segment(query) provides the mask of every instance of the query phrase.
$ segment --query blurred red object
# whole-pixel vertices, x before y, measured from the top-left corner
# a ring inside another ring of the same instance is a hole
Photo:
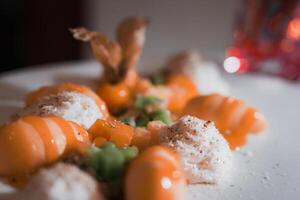
[[[226,58],[224,62],[224,68],[227,72],[232,73],[261,72],[280,76],[292,80],[300,80],[300,0],[244,0],[243,8],[238,16],[234,35],[233,44],[226,51]]]

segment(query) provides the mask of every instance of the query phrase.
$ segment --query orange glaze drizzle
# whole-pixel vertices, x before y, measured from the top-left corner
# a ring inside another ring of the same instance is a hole
[[[73,124],[73,122],[68,122],[59,117],[46,117],[28,116],[1,127],[0,132],[0,175],[9,179],[15,179],[15,184],[19,185],[16,180],[22,181],[22,179],[27,177],[41,166],[50,164],[57,160],[70,151],[77,151],[82,154],[89,144],[89,137],[87,132],[77,124]],[[80,134],[80,137],[75,135]]]
[[[125,194],[127,200],[154,200],[181,200],[185,199],[186,180],[180,166],[181,166],[180,161],[178,157],[175,152],[168,148],[163,146],[158,145],[149,148],[144,151],[134,160],[130,164],[127,172],[125,176]]]
[[[214,122],[219,130],[223,135],[230,145],[231,149],[234,149],[245,144],[246,142],[246,137],[249,132],[251,132],[257,127],[256,131],[261,131],[265,129],[266,125],[264,118],[256,118],[257,111],[253,108],[246,105],[243,101],[235,99],[229,97],[225,97],[217,94],[211,94],[213,95],[202,96],[198,96],[194,98],[189,101],[184,109],[183,114],[190,114],[205,120],[209,120]],[[259,124],[259,126],[256,125]]]

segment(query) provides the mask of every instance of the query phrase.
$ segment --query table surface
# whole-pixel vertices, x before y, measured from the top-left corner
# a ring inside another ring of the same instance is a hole
[[[266,117],[269,123],[269,129],[263,134],[249,136],[247,145],[234,153],[234,162],[232,170],[227,179],[224,183],[217,185],[194,185],[189,187],[188,199],[200,199],[204,200],[219,199],[231,200],[244,199],[242,200],[267,199],[279,200],[286,199],[300,199],[300,174],[298,171],[300,168],[300,122],[299,118],[300,114],[300,83],[290,83],[277,78],[273,78],[260,75],[245,75],[241,76],[225,75],[225,79],[228,81],[231,88],[231,95],[243,99],[250,105],[257,107]],[[0,122],[2,123],[9,119],[9,117],[22,107],[24,97],[28,92],[41,86],[59,82],[74,82],[93,86],[101,71],[98,64],[90,61],[85,62],[61,63],[47,66],[30,68],[25,70],[7,73],[0,75]],[[0,186],[0,191],[6,191],[4,186]]]

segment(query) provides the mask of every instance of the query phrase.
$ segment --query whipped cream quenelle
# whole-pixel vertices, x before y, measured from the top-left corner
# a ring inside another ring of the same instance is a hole
[[[92,98],[84,94],[77,92],[70,92],[67,91],[47,96],[41,97],[36,103],[26,107],[17,115],[20,116],[34,115],[43,116],[47,116],[52,115],[59,116],[67,120],[75,122],[87,129],[98,119],[101,119],[105,116],[101,112],[98,105],[96,103]]]
[[[190,116],[183,116],[174,124],[168,128],[161,130],[161,142],[175,150],[181,157],[183,168],[186,174],[189,184],[202,183],[219,183],[227,172],[231,165],[232,159],[232,155],[228,144],[223,137],[215,127],[213,122],[203,120]]]
[[[173,71],[185,74],[189,76],[193,81],[197,87],[199,92],[204,95],[208,94],[217,93],[225,95],[229,95],[229,86],[227,82],[223,78],[221,73],[218,68],[218,67],[215,63],[202,60],[200,54],[196,51],[186,51],[178,54],[173,57],[167,62],[166,66],[167,70]]]

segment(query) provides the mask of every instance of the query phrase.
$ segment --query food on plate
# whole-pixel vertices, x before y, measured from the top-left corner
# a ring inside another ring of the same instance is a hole
[[[125,147],[131,144],[131,142],[134,132],[134,128],[114,119],[110,120],[102,120],[98,119],[94,124],[88,131],[89,132],[91,141],[97,140],[100,137],[104,138],[105,140],[110,141],[117,145],[119,147]]]
[[[86,95],[94,99],[97,104],[106,117],[107,111],[105,105],[105,103],[100,99],[98,95],[94,93],[91,89],[85,86],[73,83],[62,83],[48,86],[44,86],[30,93],[26,96],[26,98],[25,102],[27,106],[34,104],[39,98],[53,94],[56,94],[60,92],[66,92],[64,91],[74,92],[78,92]]]
[[[146,96],[154,96],[162,100],[170,111],[175,114],[179,114],[185,105],[187,101],[193,97],[198,94],[196,86],[192,80],[186,75],[182,74],[169,74],[164,77],[162,81],[158,83],[155,82],[146,84],[144,81],[142,87],[137,90],[137,93]]]
[[[61,163],[59,163],[48,168],[44,168],[39,170],[31,179],[26,186],[22,190],[11,195],[9,199],[38,200],[42,199],[45,200],[103,200],[105,199],[99,188],[100,188],[99,184],[93,177],[81,170],[77,167],[73,165]]]
[[[166,147],[157,145],[149,148],[144,151],[136,158],[131,162],[128,168],[125,179],[125,195],[127,200],[164,200],[168,199],[173,200],[181,200],[185,199],[186,187],[186,183],[184,173],[181,168],[180,159],[177,154],[170,149]]]
[[[125,147],[119,148],[113,143],[109,142],[105,142],[104,144],[99,147],[92,147],[88,149],[86,158],[87,160],[88,166],[90,166],[95,173],[97,178],[101,180],[110,181],[120,181],[124,173],[126,163],[138,155],[138,149],[135,147]]]
[[[247,106],[243,101],[220,95],[227,92],[227,85],[214,65],[201,60],[197,53],[183,52],[171,58],[162,71],[149,77],[138,74],[136,68],[144,45],[147,20],[141,17],[128,17],[118,25],[116,41],[110,41],[104,34],[82,28],[70,29],[75,39],[88,42],[95,57],[105,69],[98,82],[96,92],[87,87],[73,83],[63,83],[42,87],[32,92],[26,97],[24,109],[17,115],[18,119],[0,126],[0,178],[4,179],[19,191],[10,196],[16,199],[83,199],[170,200],[185,200],[187,184],[218,184],[225,179],[225,175],[230,173],[232,166],[232,150],[245,144],[248,132],[258,133],[265,129],[266,121],[254,108]]]
[[[107,105],[110,111],[113,112],[117,112],[119,108],[124,108],[129,107],[132,103],[132,95],[130,90],[126,84],[122,83],[111,84],[107,83],[103,83],[99,85],[97,89],[97,94],[102,97],[102,98],[105,102],[109,102]]]
[[[191,50],[187,51],[180,52],[173,56],[169,60],[165,65],[164,70],[168,73],[183,74],[188,76],[192,79],[196,86],[200,94],[205,95],[215,93],[226,95],[230,94],[229,93],[229,86],[222,76],[216,64],[212,62],[205,61],[201,58],[200,54],[196,51]]]
[[[57,94],[61,92],[77,92],[87,96],[91,98],[95,101],[99,108],[103,116],[103,118],[107,118],[109,115],[105,102],[94,92],[89,88],[85,86],[73,83],[62,83],[48,86],[44,86],[28,94],[25,101],[26,106],[30,106],[37,103],[38,100],[43,97]]]
[[[105,117],[94,100],[90,97],[84,94],[77,92],[73,92],[65,91],[58,93],[40,97],[35,103],[31,105],[26,107],[18,113],[18,116],[36,115],[41,116],[49,116],[53,115],[62,117],[63,118],[77,123],[87,129],[98,119],[102,119]]]
[[[84,28],[71,29],[74,38],[85,42],[89,42],[93,52],[98,61],[104,66],[104,72],[98,87],[97,92],[102,99],[105,100],[109,109],[113,113],[117,113],[122,109],[130,107],[134,100],[134,95],[137,94],[156,96],[167,102],[166,103],[171,112],[179,113],[184,106],[187,100],[197,94],[197,89],[192,80],[184,74],[172,74],[167,77],[167,86],[161,86],[155,87],[150,82],[139,76],[137,74],[134,69],[140,56],[145,39],[145,32],[147,24],[147,19],[130,17],[121,22],[117,30],[117,41],[110,41],[102,34],[98,32],[90,31]]]
[[[132,98],[132,89],[136,84],[139,78],[134,69],[139,59],[145,40],[145,33],[147,22],[144,18],[138,17],[129,17],[122,21],[117,28],[117,36],[116,41],[110,41],[101,33],[92,31],[82,28],[71,29],[74,38],[85,42],[89,42],[93,53],[97,59],[104,66],[104,71],[101,82],[99,84],[97,91],[100,97],[105,100],[110,111],[114,113],[121,109],[130,105]]]
[[[18,184],[18,178],[22,183],[22,179],[27,177],[37,170],[41,166],[50,164],[56,161],[63,156],[70,152],[76,151],[77,152],[83,154],[90,143],[88,133],[80,126],[75,123],[66,121],[62,118],[53,116],[49,117],[27,116],[5,125],[0,128],[0,175],[10,180],[14,184]]]
[[[146,127],[148,123],[148,122],[158,120],[166,124],[168,124],[172,123],[172,119],[171,114],[165,107],[165,106],[164,102],[160,99],[154,96],[144,96],[138,95],[136,98],[135,102],[131,109],[128,109],[128,110],[124,115],[120,116],[121,120],[125,123],[127,123],[132,126],[135,127]]]
[[[231,166],[231,159],[232,155],[227,142],[215,127],[213,122],[201,120],[195,117],[189,116],[183,116],[171,126],[161,132],[161,143],[171,148],[180,155],[182,162],[182,166],[185,173],[190,184],[199,183],[217,183],[221,181],[225,174],[227,174]]]
[[[230,145],[231,149],[234,149],[243,145],[246,143],[247,134],[250,132],[259,132],[263,131],[266,127],[266,121],[262,114],[259,113],[255,108],[247,106],[243,101],[229,97],[224,96],[217,94],[213,94],[211,95],[201,95],[194,98],[189,101],[183,111],[183,114],[190,114],[205,120],[210,120],[214,122],[219,130],[223,135]]]
[[[161,121],[157,120],[155,121],[148,122],[147,127],[139,127],[135,128],[133,137],[132,141],[132,145],[136,146],[137,147],[141,150],[143,150],[151,146],[159,144],[160,140],[160,135],[161,131],[165,128],[167,128],[167,125]]]
[[[196,86],[194,82],[187,76],[183,74],[171,74],[166,77],[166,83],[167,87],[171,89],[171,94],[168,100],[168,109],[172,112],[176,113],[177,114],[181,112],[187,101],[194,97],[194,96],[198,94]]]

